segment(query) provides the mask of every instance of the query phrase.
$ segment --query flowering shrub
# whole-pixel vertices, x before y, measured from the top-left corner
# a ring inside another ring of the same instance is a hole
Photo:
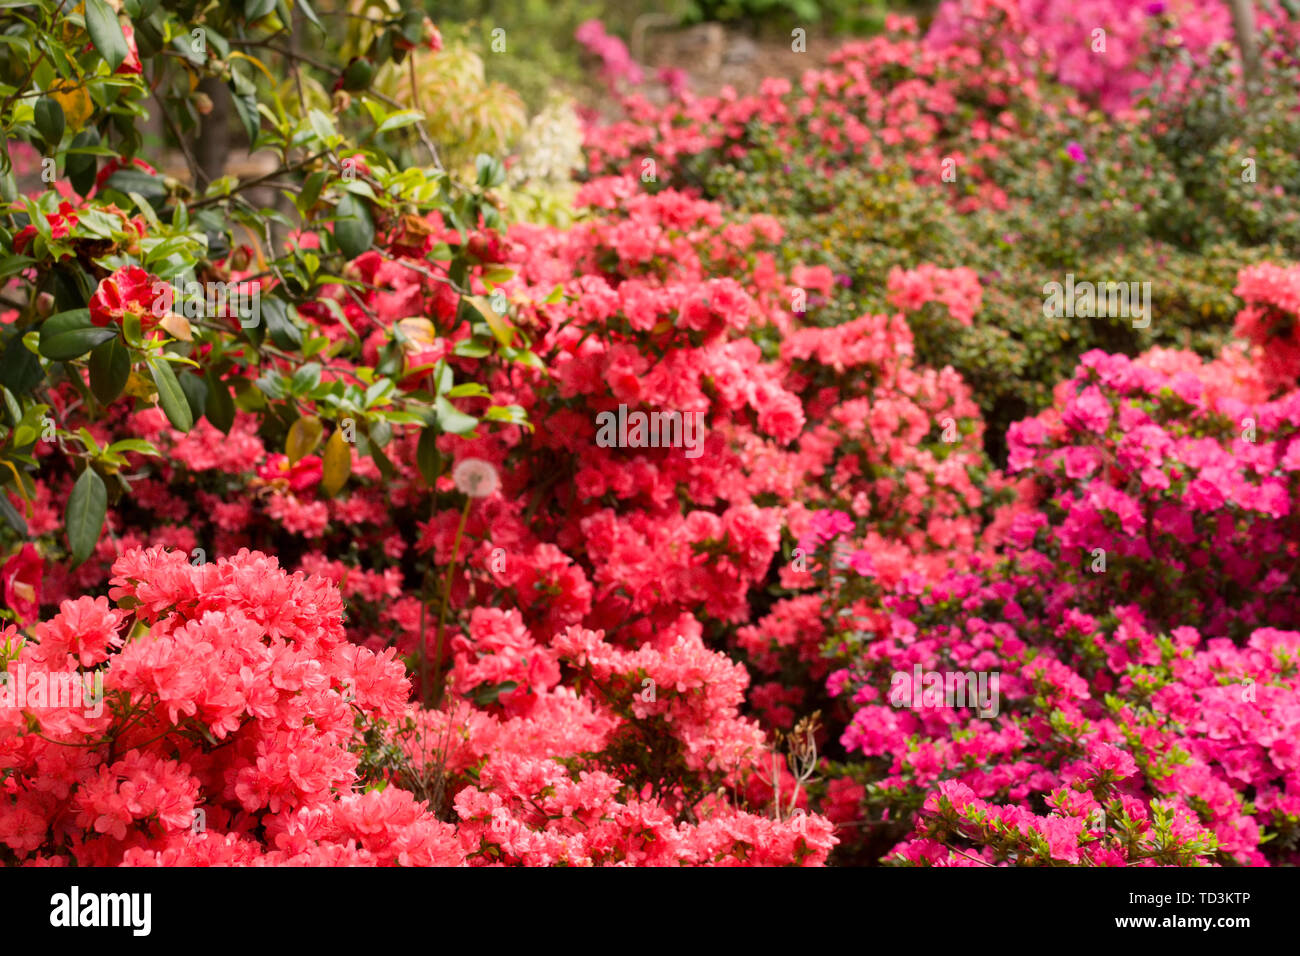
[[[132,549],[114,563],[112,597],[69,600],[26,641],[7,627],[2,658],[11,694],[68,674],[79,692],[58,703],[28,697],[28,705],[0,707],[0,751],[5,769],[0,834],[5,862],[91,865],[152,864],[450,863],[461,859],[454,831],[399,789],[354,790],[357,779],[356,726],[364,720],[395,718],[407,707],[408,687],[403,667],[389,654],[375,654],[345,641],[340,595],[324,581],[281,572],[274,559],[246,552],[196,568],[179,552]],[[91,708],[92,685],[103,695]]]
[[[1236,348],[1209,363],[1185,353],[1156,350],[1138,360],[1089,352],[1050,410],[1012,427],[1010,469],[1024,481],[1018,511],[1005,523],[997,559],[937,580],[910,575],[891,587],[874,579],[856,527],[842,527],[851,575],[831,605],[852,614],[864,599],[877,594],[886,612],[857,615],[863,626],[847,638],[848,666],[830,674],[827,687],[853,710],[841,740],[846,750],[882,773],[861,792],[861,804],[883,831],[906,837],[888,853],[890,861],[950,865],[1041,862],[1118,865],[1216,862],[1293,864],[1297,856],[1296,766],[1290,756],[1300,636],[1289,595],[1295,586],[1295,377],[1280,396],[1267,385],[1254,358]],[[991,716],[941,698],[900,711],[898,696],[920,698],[914,672],[991,672],[1000,675],[1000,708]]]
[[[1228,4],[1175,0],[1169,2],[1129,3],[1118,0],[1090,0],[1066,3],[1055,0],[990,0],[976,3],[948,1],[940,4],[926,39],[935,48],[956,44],[967,30],[980,31],[993,10],[1005,11],[1014,33],[1030,38],[1043,52],[1051,70],[1060,81],[1096,99],[1111,112],[1131,107],[1136,94],[1151,81],[1143,70],[1146,45],[1160,18],[1176,25],[1181,43],[1194,56],[1204,57],[1212,46],[1233,39]],[[1272,4],[1261,4],[1269,13],[1276,12]],[[1021,38],[1007,39],[1009,50]]]
[[[1281,184],[1256,219],[1241,200],[1200,231],[1164,223],[1160,203],[1213,197],[1209,178],[1168,157],[1179,137],[1202,137],[1204,114],[1139,142],[1140,122],[1169,116],[1162,100],[1104,140],[1043,59],[1001,43],[1019,8],[996,2],[974,36],[936,45],[903,18],[884,36],[850,44],[797,85],[773,78],[754,97],[627,104],[630,118],[591,132],[584,152],[591,172],[564,217],[502,226],[493,190],[509,181],[506,166],[483,155],[471,175],[409,167],[416,117],[365,106],[369,60],[439,53],[422,21],[365,21],[359,58],[337,72],[339,107],[375,120],[363,150],[317,109],[271,125],[298,193],[298,226],[281,249],[234,246],[226,219],[239,192],[135,199],[145,170],[126,154],[107,162],[99,186],[26,200],[9,273],[22,306],[3,317],[3,642],[0,720],[0,858],[15,864],[810,865],[837,862],[950,865],[1295,864],[1300,621],[1296,621],[1297,320],[1291,196]],[[1194,320],[1198,337],[1175,349],[1172,318],[1140,327],[1044,314],[1042,284],[1072,264],[1164,271],[1158,307]],[[263,294],[261,321],[186,308],[191,274]],[[1271,58],[1280,93],[1258,115],[1277,118],[1293,63]],[[205,254],[185,237],[211,226],[225,238]],[[1281,165],[1288,132],[1260,146]],[[1029,193],[1057,198],[1047,225]],[[1003,349],[986,365],[973,358],[988,340]],[[1209,145],[1222,161],[1234,141],[1216,133]]]
[[[698,636],[624,657],[591,632],[571,628],[547,650],[533,645],[515,613],[477,611],[471,629],[480,655],[511,654],[507,669],[492,668],[492,679],[511,673],[517,650],[535,656],[521,683],[532,700],[502,700],[509,721],[471,707],[464,738],[445,758],[461,776],[454,794],[460,825],[444,823],[408,790],[360,779],[367,730],[419,720],[421,746],[451,712],[410,713],[406,672],[390,651],[379,655],[344,640],[340,594],[320,577],[288,576],[267,557],[249,552],[195,568],[178,552],[133,549],[115,562],[112,598],[70,600],[26,642],[10,627],[4,632],[5,689],[23,688],[28,700],[1,709],[0,744],[5,774],[0,830],[6,862],[150,865],[455,865],[463,862],[604,863],[821,862],[834,841],[827,820],[803,816],[784,822],[739,812],[704,790],[683,787],[689,773],[723,783],[762,741],[757,728],[734,715],[747,676],[700,645]],[[648,673],[665,687],[662,697],[620,708],[642,728],[632,731],[607,708],[555,686],[563,656],[608,692],[630,677]],[[677,756],[657,747],[654,759],[687,768],[669,784],[646,768],[643,781],[622,762],[643,762],[649,732],[680,742]],[[57,703],[28,689],[50,685],[60,674],[70,676],[79,693]],[[459,657],[453,682],[477,683],[485,667]],[[622,780],[594,768],[571,777],[563,757],[622,770]],[[693,824],[674,823],[682,811],[695,814]],[[92,674],[102,697],[91,703]]]
[[[99,542],[109,505],[131,487],[121,476],[127,454],[158,455],[150,434],[100,445],[88,427],[148,404],[160,409],[171,427],[186,433],[200,420],[229,434],[237,411],[272,410],[281,434],[295,427],[296,402],[308,393],[324,400],[326,419],[349,418],[364,453],[384,444],[394,424],[420,420],[417,403],[431,427],[446,429],[453,411],[442,393],[455,387],[444,364],[437,395],[395,386],[409,335],[386,324],[385,350],[367,349],[345,318],[335,339],[317,335],[301,318],[335,290],[357,282],[338,275],[378,244],[419,270],[420,279],[401,281],[411,306],[415,289],[438,301],[438,317],[454,319],[474,274],[481,292],[500,215],[488,192],[506,179],[501,162],[481,154],[469,183],[444,171],[422,115],[369,88],[377,70],[434,55],[442,44],[436,26],[416,11],[369,17],[349,41],[363,51],[338,69],[312,61],[314,70],[332,74],[334,100],[291,58],[297,94],[293,102],[249,77],[266,66],[227,38],[279,34],[279,15],[258,8],[209,11],[193,34],[193,4],[108,4],[95,0],[78,15],[46,0],[9,25],[0,70],[16,84],[4,101],[0,189],[6,223],[0,230],[0,279],[11,293],[0,316],[0,385],[7,391],[0,433],[0,514],[11,533],[28,535],[39,462],[57,444],[60,460],[76,462],[77,483],[60,498],[72,565],[85,561]],[[204,78],[227,83],[251,152],[268,151],[279,159],[274,175],[297,179],[292,209],[303,240],[272,249],[271,219],[244,194],[268,177],[217,177],[198,168],[188,149],[189,185],[178,183],[135,155],[142,138],[126,119],[151,97],[176,135],[195,135],[213,104],[190,95]],[[40,153],[42,191],[20,196],[12,174],[8,137]],[[298,425],[288,455],[296,461],[314,450],[324,425],[315,417]],[[324,349],[343,350],[346,337],[351,376],[326,374]],[[465,334],[490,340],[489,322],[466,301]],[[347,480],[338,442],[322,462],[329,467],[328,487]],[[189,37],[185,55],[173,55],[163,37]],[[409,162],[417,139],[431,166]],[[51,66],[36,38],[58,45]],[[148,21],[141,48],[132,25]],[[68,408],[89,408],[73,427]],[[421,316],[414,338],[432,338]],[[457,412],[452,428],[465,428],[470,417]],[[16,491],[22,507],[9,506],[9,491]],[[309,103],[302,84],[322,95]],[[371,312],[362,331],[376,332]],[[493,413],[512,421],[511,409]]]
[[[846,44],[796,82],[772,77],[752,96],[683,97],[661,105],[629,97],[624,120],[592,125],[586,138],[593,169],[633,173],[651,189],[693,189],[728,206],[777,215],[787,235],[787,263],[827,266],[836,280],[826,292],[809,288],[808,321],[831,326],[892,307],[890,275],[922,266],[974,270],[985,292],[963,329],[913,327],[918,358],[928,366],[953,365],[972,388],[988,423],[989,452],[1001,463],[1006,456],[1002,437],[1011,423],[1049,403],[1052,389],[1090,348],[1135,355],[1154,346],[1218,350],[1239,306],[1232,292],[1241,265],[1295,256],[1300,248],[1300,208],[1294,187],[1300,143],[1292,112],[1300,82],[1293,56],[1295,24],[1281,16],[1261,16],[1262,81],[1247,109],[1229,94],[1240,85],[1228,47],[1217,47],[1188,72],[1180,55],[1199,16],[1226,25],[1226,5],[1170,5],[1171,16],[1148,16],[1141,4],[1073,5],[1066,30],[1039,5],[1004,2],[943,5],[935,25],[924,39],[911,18],[889,17],[884,35]],[[1138,327],[1118,316],[1085,323],[1043,313],[1044,285],[1069,274],[1091,281],[1150,281],[1152,322]],[[1144,81],[1127,80],[1128,107],[1100,124],[1087,107],[1096,90],[1054,59],[1056,45],[1086,59],[1095,76],[1126,78],[1117,62],[1140,57]],[[1109,30],[1105,53],[1093,53],[1086,25]],[[1154,41],[1141,49],[1131,41],[1148,30]],[[965,18],[959,31],[945,26],[957,12]]]

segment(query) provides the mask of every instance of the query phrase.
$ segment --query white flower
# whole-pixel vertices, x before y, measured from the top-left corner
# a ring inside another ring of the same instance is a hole
[[[500,485],[500,479],[494,466],[488,462],[478,458],[468,458],[459,462],[452,472],[453,481],[458,490],[473,498],[489,497]]]

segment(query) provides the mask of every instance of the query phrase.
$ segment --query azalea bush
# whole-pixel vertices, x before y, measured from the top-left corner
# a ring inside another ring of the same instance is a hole
[[[1294,58],[1296,24],[1279,7],[1261,19],[1262,81],[1248,101],[1242,96],[1238,65],[1222,31],[1227,5],[1214,3],[1215,45],[1196,30],[1205,5],[1171,5],[1163,15],[1143,13],[1141,4],[1096,5],[1069,15],[1070,30],[1057,29],[1060,18],[1011,0],[942,6],[929,34],[908,18],[890,17],[884,35],[843,45],[796,83],[772,77],[754,96],[678,97],[663,105],[628,97],[625,119],[588,128],[588,151],[601,168],[638,175],[647,189],[691,187],[726,205],[777,215],[788,233],[787,259],[830,267],[838,281],[808,309],[811,321],[832,326],[887,304],[888,275],[926,263],[975,269],[987,291],[972,323],[947,335],[916,328],[918,355],[935,368],[952,364],[972,386],[989,423],[989,451],[1004,461],[1006,427],[1049,402],[1052,389],[1091,347],[1134,354],[1156,345],[1190,347],[1207,357],[1221,347],[1238,305],[1232,291],[1240,265],[1296,256],[1300,213],[1294,104],[1300,85]],[[1149,281],[1152,316],[1144,327],[1114,316],[1087,321],[1044,314],[1044,286],[1071,274],[1084,281]],[[1090,76],[1119,77],[1117,58],[1130,65],[1123,106],[1100,122],[1093,86],[1061,70],[1045,32],[1089,60]],[[1084,23],[1112,29],[1109,47],[1092,53]],[[1199,14],[1175,17],[1175,9],[1195,6]]]
[[[90,3],[85,17],[34,4],[15,23],[9,125],[17,174],[91,166],[7,197],[0,383],[4,385],[0,679],[0,860],[15,865],[1287,865],[1297,863],[1295,490],[1300,269],[1292,263],[1287,56],[1269,59],[1278,96],[1255,104],[1260,165],[1274,177],[1247,202],[1215,202],[1214,179],[1173,158],[1172,143],[1214,131],[1207,93],[1234,61],[1221,51],[1181,67],[1180,86],[1098,133],[1085,82],[1071,89],[1032,48],[1004,44],[1020,15],[1006,2],[943,44],[902,18],[795,83],[771,78],[754,97],[624,102],[625,115],[589,126],[580,155],[557,145],[558,113],[532,130],[538,145],[506,161],[487,155],[509,138],[424,98],[419,77],[465,77],[424,15],[389,10],[322,32],[322,53],[305,60],[283,42],[292,9],[225,11],[207,24],[230,50],[194,62],[144,38],[186,39],[194,10]],[[143,161],[130,119],[149,102],[169,112],[209,75],[230,83],[251,145],[275,153],[277,170],[262,178],[171,179]],[[1153,322],[1045,315],[1043,285],[1071,270],[1100,281],[1133,270],[1159,285]],[[1142,208],[1214,203],[1195,231]],[[86,88],[91,112],[56,130],[54,106]],[[944,692],[950,674],[976,679],[959,702]],[[1206,140],[1225,164],[1235,149],[1226,133]],[[283,210],[252,200],[268,187],[283,192]],[[1134,133],[1157,116],[1155,147]],[[332,13],[300,8],[309,30]],[[530,206],[528,182],[556,189]]]
[[[894,585],[873,573],[862,529],[846,519],[825,551],[827,568],[841,552],[848,560],[830,608],[845,624],[825,642],[847,656],[848,666],[829,675],[826,686],[853,711],[840,742],[867,762],[846,765],[874,841],[904,837],[888,854],[889,862],[987,866],[1002,862],[1133,864],[1294,864],[1297,838],[1296,769],[1291,752],[1300,635],[1289,595],[1295,590],[1295,377],[1267,376],[1260,350],[1276,347],[1267,330],[1251,320],[1259,312],[1295,308],[1288,291],[1296,270],[1243,270],[1241,291],[1255,302],[1241,317],[1250,339],[1208,363],[1187,352],[1156,349],[1135,360],[1091,351],[1045,413],[1012,426],[1010,471],[1022,481],[1018,511],[1005,525],[996,558],[967,573],[913,575]],[[993,717],[942,704],[901,711],[889,685],[901,675],[911,694],[915,668],[1000,673],[1001,711]]]
[[[48,865],[458,865],[468,862],[697,864],[739,862],[778,864],[821,862],[833,841],[829,822],[815,816],[781,821],[736,811],[707,788],[759,734],[734,716],[744,673],[689,639],[624,660],[594,633],[570,628],[551,653],[532,644],[516,613],[478,612],[471,632],[485,650],[533,653],[536,701],[505,720],[471,710],[466,732],[448,726],[449,713],[411,710],[407,675],[391,650],[379,655],[345,640],[341,594],[320,576],[286,575],[271,558],[246,552],[196,568],[178,551],[130,549],[114,563],[111,598],[70,600],[27,641],[6,627],[1,662],[31,685],[66,673],[80,682],[93,672],[103,697],[93,712],[44,700],[1,709],[6,801],[0,824],[3,860]],[[650,673],[674,690],[655,704],[612,707],[554,689],[560,655],[612,687],[629,674]],[[671,787],[627,768],[635,739],[652,727],[677,742],[685,765]],[[457,827],[439,819],[421,789],[432,773],[426,763],[439,745],[443,771],[475,769],[474,782],[456,792]],[[696,811],[689,824],[675,822],[684,807]],[[433,740],[450,732],[454,747]],[[473,681],[472,665],[457,675]],[[698,790],[685,783],[699,773]],[[632,721],[646,730],[625,732]]]

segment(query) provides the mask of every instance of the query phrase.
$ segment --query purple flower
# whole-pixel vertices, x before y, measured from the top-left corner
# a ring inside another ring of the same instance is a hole
[[[1076,141],[1070,141],[1066,147],[1067,155],[1076,163],[1083,164],[1088,161],[1087,155],[1080,144]]]
[[[1145,11],[1148,16],[1158,16],[1162,14],[1166,11],[1166,4],[1162,2],[1154,2],[1146,4]]]

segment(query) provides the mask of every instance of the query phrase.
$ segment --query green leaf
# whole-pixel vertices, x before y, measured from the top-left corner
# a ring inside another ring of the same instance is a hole
[[[117,190],[125,195],[137,193],[151,203],[160,205],[166,200],[167,192],[163,177],[153,175],[137,167],[116,169],[105,182],[105,189]]]
[[[482,358],[491,354],[491,347],[481,341],[476,341],[472,339],[462,339],[453,347],[453,354],[463,357],[472,358]]]
[[[44,371],[37,356],[27,349],[17,335],[5,342],[0,350],[0,383],[17,394],[26,394],[44,378]]]
[[[260,19],[270,13],[275,7],[275,0],[245,0],[244,7],[244,12],[245,20],[250,23]]]
[[[161,229],[161,224],[155,211],[150,203],[145,198],[135,191],[128,192],[128,194],[135,205],[146,219],[151,227],[155,230]],[[162,258],[157,252],[157,247],[152,251],[155,257]]]
[[[383,120],[376,129],[376,134],[382,134],[417,123],[424,119],[423,114],[415,110],[401,110],[393,113]]]
[[[131,361],[129,352],[120,338],[115,335],[111,339],[94,348],[89,362],[91,391],[101,404],[108,405],[121,395],[128,381],[131,370]]]
[[[309,111],[308,119],[312,130],[322,142],[328,144],[332,142],[338,135],[330,118],[319,110],[314,108]]]
[[[18,424],[23,418],[23,412],[17,401],[16,396],[6,387],[0,385],[0,391],[3,395],[3,399],[5,407],[10,419],[10,423],[14,425]]]
[[[229,388],[215,376],[210,373],[206,375],[208,392],[205,408],[205,414],[211,424],[224,434],[228,434],[233,424],[235,416],[235,405]]]
[[[92,154],[73,152],[78,148],[95,146],[99,141],[99,135],[96,129],[88,128],[77,134],[70,145],[65,167],[65,173],[70,183],[79,195],[86,196],[94,186],[97,173],[97,158]]]
[[[82,564],[93,552],[101,533],[107,510],[107,490],[102,479],[92,468],[87,467],[75,483],[67,504],[65,519],[68,539],[72,551],[73,567]]]
[[[153,444],[141,439],[125,439],[115,442],[105,450],[110,453],[117,453],[132,452],[154,456],[162,455]]]
[[[369,437],[372,442],[377,443],[380,447],[384,447],[391,441],[393,432],[391,425],[385,420],[381,419],[373,424],[369,430]]]
[[[305,17],[315,26],[324,33],[325,29],[308,0],[297,0],[296,6],[301,9]]]
[[[330,174],[322,169],[310,174],[306,179],[297,200],[299,211],[305,215],[317,201]]]
[[[20,536],[26,537],[29,531],[27,523],[21,514],[11,505],[6,494],[0,494],[0,514]]]
[[[369,454],[374,461],[384,479],[392,481],[396,473],[396,469],[392,462],[377,443],[371,442],[369,449]]]
[[[439,433],[437,429],[432,427],[428,427],[422,430],[417,446],[417,466],[423,478],[429,486],[433,487],[444,466],[442,456],[437,447],[436,443]]]
[[[103,0],[85,0],[85,18],[87,30],[96,49],[114,72],[125,61],[129,53],[127,43],[118,18],[110,6]]]
[[[77,309],[52,315],[41,325],[39,349],[41,356],[56,361],[69,361],[80,357],[102,343],[117,336],[116,329],[96,327],[91,323],[88,309]]]
[[[337,204],[334,234],[340,249],[348,259],[356,259],[370,248],[375,239],[375,228],[368,209],[363,201],[348,192]]]
[[[302,343],[301,330],[292,320],[289,313],[289,307],[285,301],[277,297],[260,298],[260,312],[273,343],[278,347],[287,351],[293,351],[299,349]]]
[[[197,421],[204,413],[208,392],[206,383],[200,375],[192,372],[182,372],[177,376],[191,413],[192,420]]]
[[[36,261],[32,258],[24,255],[8,255],[0,259],[0,279],[5,279],[22,271]]]
[[[496,685],[483,685],[476,691],[474,699],[477,704],[485,706],[495,703],[501,694],[507,693],[515,689],[519,684],[514,681],[506,681]]]
[[[189,402],[169,363],[162,359],[150,358],[148,363],[158,390],[159,403],[170,423],[179,431],[188,432],[193,426],[194,422]]]
[[[490,406],[483,415],[485,419],[491,421],[498,421],[527,426],[531,431],[531,427],[528,422],[526,410],[521,406],[512,404],[504,406]]]
[[[382,378],[367,387],[363,400],[364,407],[370,408],[387,399],[395,389],[395,385],[389,378]]]
[[[39,98],[34,107],[34,115],[37,128],[49,149],[54,150],[61,141],[65,128],[65,122],[64,113],[61,105],[49,96]]]
[[[322,369],[319,363],[308,362],[297,369],[292,376],[290,384],[290,392],[295,395],[303,395],[311,392],[320,382]]]
[[[342,89],[351,92],[358,92],[368,88],[374,76],[375,71],[374,64],[364,57],[357,57],[347,64],[342,77]]]
[[[452,434],[463,435],[473,431],[479,422],[476,418],[460,411],[443,395],[439,395],[436,400],[435,408],[439,427],[444,431]]]
[[[479,154],[476,158],[476,180],[478,185],[483,188],[490,188],[501,185],[505,179],[505,170],[499,160],[487,154]]]
[[[235,107],[250,143],[256,143],[261,123],[256,94],[238,92],[231,83],[231,100]]]

